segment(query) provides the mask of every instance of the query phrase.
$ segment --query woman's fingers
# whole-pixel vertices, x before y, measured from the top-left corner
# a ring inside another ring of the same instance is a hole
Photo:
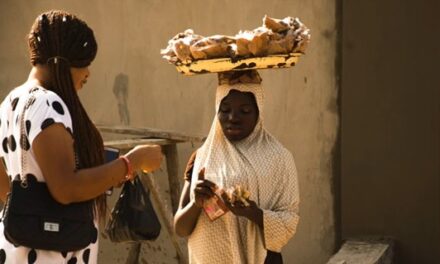
[[[213,190],[217,189],[216,188],[216,184],[208,180],[199,180],[196,185],[197,186],[201,186],[212,189]]]
[[[228,208],[235,213],[238,211],[236,210],[245,209],[251,207],[256,207],[256,203],[254,201],[247,199],[246,200],[248,204],[246,204],[239,200],[237,200],[233,203],[231,203],[229,198],[227,194],[226,193],[222,193],[221,197]]]
[[[221,195],[221,197],[227,208],[233,212],[233,214],[235,209],[233,205],[229,200],[229,198],[225,192],[224,191]]]
[[[153,145],[151,146],[146,146],[145,151],[145,156],[146,162],[142,165],[144,165],[142,169],[147,171],[148,172],[153,171],[159,168],[160,168],[161,163],[163,158],[163,153],[162,155],[161,147],[158,145]]]
[[[247,199],[245,200],[249,203],[249,207],[258,207],[255,201]]]
[[[203,168],[199,171],[198,178],[198,182],[202,182],[202,181],[208,184],[209,184],[209,186],[213,188],[213,187],[217,187],[215,186],[217,185],[209,180],[206,180],[205,177],[205,168]]]
[[[142,170],[148,172],[154,171],[160,167],[163,157],[160,145],[140,145],[135,147],[131,150],[125,155],[132,164],[134,170]]]
[[[215,194],[214,193],[211,189],[203,186],[198,186],[194,188],[195,199],[196,205],[201,208],[202,206],[203,208],[204,201],[211,199]]]
[[[194,189],[194,190],[196,194],[200,194],[205,195],[209,197],[213,197],[211,196],[215,195],[213,191],[209,188],[207,188],[203,186],[199,186]]]
[[[204,180],[205,178],[205,168],[202,168],[199,172],[198,176],[198,180]]]

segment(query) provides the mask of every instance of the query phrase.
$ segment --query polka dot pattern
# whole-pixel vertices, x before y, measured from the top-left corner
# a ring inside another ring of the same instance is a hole
[[[90,249],[86,249],[87,250],[84,250],[82,259],[84,260],[82,261],[86,264],[88,264],[90,255]]]
[[[64,111],[63,107],[60,102],[56,101],[52,103],[52,106],[57,113],[61,115],[64,115]]]
[[[72,257],[67,263],[68,264],[76,264],[77,262],[77,258],[76,257]]]
[[[3,139],[2,143],[3,151],[6,153],[8,153],[8,139],[7,137]]]
[[[45,119],[41,125],[41,130],[43,130],[51,125],[55,123],[55,122],[53,118],[48,118],[46,119]]]
[[[9,149],[12,151],[15,151],[17,146],[16,143],[15,137],[12,135],[11,135],[8,140]]]
[[[4,264],[6,261],[6,253],[4,249],[0,249],[0,264]]]
[[[37,258],[37,251],[36,253],[35,249],[31,249],[28,254],[28,264],[32,264],[36,262]]]
[[[37,164],[32,148],[33,140],[45,129],[51,125],[57,123],[63,124],[67,131],[72,135],[72,122],[69,111],[60,97],[53,92],[37,87],[32,89],[35,99],[25,111],[24,119],[25,129],[25,135],[21,134],[21,118],[24,106],[30,97],[29,87],[22,86],[12,90],[5,98],[0,106],[0,156],[5,158],[6,165],[9,180],[20,180],[20,166],[21,154],[26,155],[27,163],[26,168],[28,181],[45,181],[40,169]],[[93,243],[84,249],[73,252],[61,252],[57,254],[43,250],[30,249],[22,246],[14,245],[8,242],[4,236],[3,229],[3,225],[0,221],[0,264],[5,263],[71,263],[84,263],[97,264],[98,244],[98,231],[95,227]],[[14,254],[13,259],[8,258],[8,254]]]
[[[17,98],[13,99],[12,103],[11,101],[12,111],[15,111],[16,108],[19,100],[18,96]]]

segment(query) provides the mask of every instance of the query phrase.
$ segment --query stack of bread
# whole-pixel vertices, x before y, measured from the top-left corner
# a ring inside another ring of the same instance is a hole
[[[174,64],[188,64],[194,61],[219,58],[224,58],[239,59],[255,57],[264,57],[270,55],[298,53],[304,53],[307,46],[310,40],[310,30],[297,18],[287,17],[281,20],[272,18],[265,16],[263,19],[263,26],[257,28],[251,31],[241,31],[233,37],[231,36],[217,35],[206,37],[195,34],[193,30],[189,29],[182,33],[178,34],[169,41],[166,49],[161,50],[161,53],[165,59]]]

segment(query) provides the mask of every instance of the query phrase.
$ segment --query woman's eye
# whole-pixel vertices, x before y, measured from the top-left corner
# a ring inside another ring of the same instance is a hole
[[[252,110],[249,108],[242,108],[242,112],[246,114],[251,113]]]
[[[220,112],[225,113],[229,112],[231,110],[229,108],[225,107],[220,107]]]

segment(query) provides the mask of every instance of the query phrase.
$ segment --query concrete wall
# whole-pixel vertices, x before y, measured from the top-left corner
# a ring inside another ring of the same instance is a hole
[[[438,25],[439,2],[426,0],[416,2],[391,0],[371,0],[369,1],[343,1],[343,60],[342,83],[342,135],[342,172],[341,187],[342,237],[346,238],[354,236],[387,235],[396,239],[396,263],[438,263],[440,256],[440,219],[439,142],[440,130],[439,121],[440,115],[439,106],[440,86],[438,71],[440,31]]]
[[[337,100],[338,94],[335,65],[336,43],[335,1],[319,0],[292,0],[254,1],[234,0],[204,1],[200,0],[166,1],[153,0],[107,1],[102,0],[48,1],[0,0],[0,96],[4,96],[10,89],[24,81],[28,74],[29,68],[25,37],[34,18],[42,11],[53,8],[60,8],[75,13],[88,22],[95,32],[99,45],[98,57],[91,67],[92,73],[86,88],[81,91],[81,99],[95,122],[111,124],[129,124],[133,126],[144,126],[179,131],[190,134],[206,135],[214,116],[214,94],[216,83],[216,75],[186,77],[179,74],[160,57],[159,50],[165,47],[169,38],[188,28],[192,28],[201,35],[222,34],[235,34],[241,29],[252,29],[261,25],[264,14],[279,18],[286,16],[299,16],[312,31],[312,43],[307,53],[294,69],[262,71],[267,97],[264,117],[267,128],[294,154],[299,173],[299,180],[301,191],[301,219],[297,234],[284,249],[283,254],[287,263],[324,263],[335,250],[335,218],[332,185],[335,158],[332,152],[335,146],[339,122]],[[172,262],[173,252],[164,253],[170,246],[160,239],[157,243],[149,243],[142,251],[143,263]],[[123,263],[123,256],[127,250],[125,246],[114,250],[104,240],[101,263]],[[196,146],[182,143],[179,147],[182,169],[190,153]]]

